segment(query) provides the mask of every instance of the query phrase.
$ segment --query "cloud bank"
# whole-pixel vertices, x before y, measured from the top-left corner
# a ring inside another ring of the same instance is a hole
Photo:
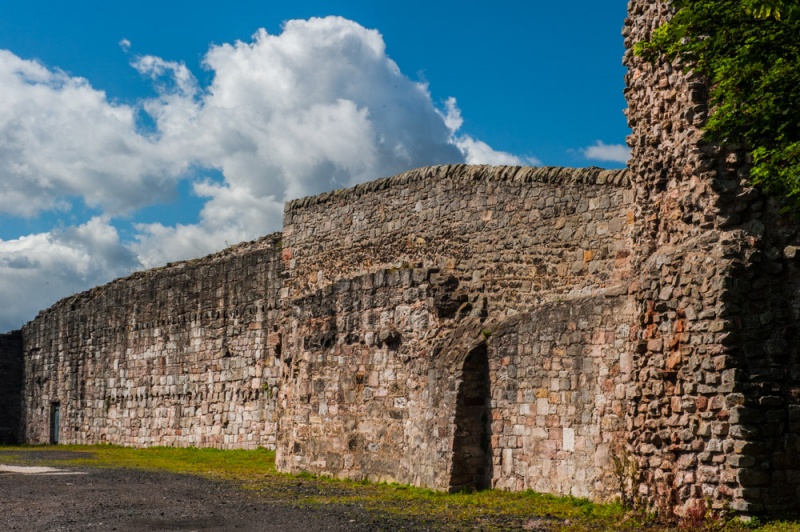
[[[0,332],[19,327],[24,320],[30,319],[57,299],[83,290],[97,283],[130,273],[138,263],[134,253],[121,244],[116,230],[103,219],[95,217],[80,225],[0,242]]]
[[[69,210],[74,199],[78,198],[88,206],[99,208],[112,215],[123,214],[168,196],[182,170],[182,162],[173,158],[159,143],[137,133],[135,108],[110,103],[104,93],[93,89],[85,79],[70,76],[58,70],[50,70],[35,62],[23,60],[8,51],[0,50],[0,213],[21,216],[34,216],[44,211]]]
[[[85,80],[0,49],[0,216],[38,218],[63,216],[72,220],[88,209],[94,217],[48,232],[0,241],[0,300],[25,303],[4,306],[0,313],[0,331],[16,327],[59,298],[143,267],[196,256],[279,229],[284,201],[389,175],[428,164],[460,163],[523,164],[537,161],[498,151],[460,131],[463,122],[454,98],[437,108],[425,84],[409,79],[387,55],[381,34],[339,17],[288,21],[278,36],[259,29],[250,41],[210,46],[203,65],[212,73],[212,82],[205,88],[182,62],[149,55],[131,57],[131,66],[152,81],[156,96],[134,103],[117,103]],[[205,201],[195,224],[138,223],[137,210],[172,198],[180,180],[188,180],[195,195]],[[115,220],[132,224],[133,236],[123,241],[115,228]],[[135,47],[124,38],[119,44],[127,54]]]

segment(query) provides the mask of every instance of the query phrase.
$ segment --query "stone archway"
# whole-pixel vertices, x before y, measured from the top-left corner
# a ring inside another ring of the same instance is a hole
[[[449,490],[453,491],[486,489],[490,487],[492,475],[491,468],[491,445],[490,382],[487,345],[483,343],[471,350],[464,361],[461,380],[457,395],[453,444],[452,465]]]

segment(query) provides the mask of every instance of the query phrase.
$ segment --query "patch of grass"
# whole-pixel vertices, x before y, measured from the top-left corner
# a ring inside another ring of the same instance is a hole
[[[275,452],[262,449],[251,451],[161,447],[138,449],[107,445],[81,446],[60,445],[55,447],[0,447],[0,463],[48,465],[58,467],[130,468],[198,475],[232,482],[271,501],[296,506],[346,505],[359,507],[374,515],[407,518],[439,530],[481,529],[486,531],[516,529],[546,529],[556,531],[683,531],[680,522],[666,524],[644,514],[628,512],[619,504],[595,504],[585,499],[555,496],[533,492],[507,492],[492,490],[451,494],[404,485],[335,479],[307,474],[291,475],[278,473],[274,467]],[[732,520],[705,523],[698,530],[729,532],[800,532],[800,522],[778,521],[763,524],[756,522],[748,524]]]
[[[776,522],[769,523],[759,527],[756,529],[760,532],[800,532],[800,522],[778,521],[774,521]]]
[[[129,468],[201,475],[214,478],[238,481],[246,481],[267,475],[277,474],[274,464],[274,452],[262,449],[252,451],[162,447],[154,447],[139,449],[109,445],[78,446],[74,445],[60,445],[58,446],[36,446],[2,447],[7,452],[0,456],[0,461],[21,464],[31,462],[57,467],[72,466],[85,466],[105,468]],[[60,459],[59,455],[65,452],[77,452],[76,458]],[[34,460],[27,457],[31,452],[42,454]],[[45,458],[49,453],[53,454],[53,459]]]

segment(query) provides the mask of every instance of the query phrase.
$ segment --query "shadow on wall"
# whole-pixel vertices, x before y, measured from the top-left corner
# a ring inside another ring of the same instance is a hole
[[[22,386],[23,363],[22,336],[18,330],[7,334],[0,334],[0,444],[14,444],[20,441]]]
[[[490,380],[487,345],[483,342],[468,354],[463,364],[461,384],[457,396],[453,450],[452,470],[450,480],[449,491],[479,490],[491,487],[492,472],[490,390]]]

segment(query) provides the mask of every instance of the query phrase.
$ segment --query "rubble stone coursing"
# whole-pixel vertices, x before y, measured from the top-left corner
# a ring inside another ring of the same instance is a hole
[[[687,508],[709,499],[715,508],[729,507],[747,513],[800,509],[800,363],[796,338],[800,304],[800,277],[797,263],[798,227],[794,218],[780,215],[781,205],[747,184],[747,153],[739,146],[720,146],[703,142],[701,129],[709,115],[709,81],[678,60],[658,59],[653,65],[632,53],[633,44],[649,38],[653,30],[672,16],[671,6],[664,1],[633,0],[624,29],[628,119],[633,132],[627,141],[633,150],[629,165],[635,186],[637,211],[635,267],[639,278],[633,290],[639,305],[639,342],[633,364],[637,382],[627,418],[631,453],[638,461],[642,477],[638,492],[645,498],[665,508]]]
[[[279,235],[273,235],[252,243],[243,244],[206,258],[139,273],[61,301],[23,327],[25,372],[24,377],[22,436],[26,443],[47,443],[51,440],[50,417],[54,404],[60,407],[59,443],[85,444],[102,442],[134,446],[166,445],[250,448],[274,446],[276,419],[275,400],[280,366],[278,325],[279,259]]]
[[[780,202],[747,185],[748,158],[743,147],[706,144],[700,129],[708,118],[709,82],[678,61],[645,62],[630,50],[673,14],[668,2],[633,0],[624,30],[632,156],[627,171],[451,165],[427,168],[286,204],[283,232],[200,259],[132,275],[59,302],[17,332],[0,336],[0,431],[33,444],[51,441],[50,420],[59,407],[59,442],[275,449],[280,470],[402,482],[444,490],[471,488],[527,489],[606,500],[630,492],[663,510],[683,512],[704,501],[750,514],[800,510],[800,352],[796,337],[800,317],[800,236],[796,219],[782,213]]]
[[[616,386],[595,406],[598,393],[582,394],[574,369],[584,365],[581,333],[597,343],[595,357],[608,357],[584,375],[598,386],[598,373],[614,366],[620,384],[628,377],[619,374],[619,352],[603,352],[602,338],[617,348],[617,326],[629,335],[624,313],[609,313],[609,337],[584,331],[539,345],[536,352],[520,345],[496,350],[490,332],[510,318],[552,301],[571,301],[586,297],[627,299],[631,252],[632,196],[626,172],[540,168],[443,166],[418,170],[351,189],[287,204],[284,227],[284,345],[291,356],[282,386],[277,463],[280,469],[377,480],[393,480],[443,489],[489,486],[521,490],[538,484],[557,494],[595,495],[600,473],[583,469],[586,454],[613,445],[611,433],[624,442],[618,425],[607,436],[601,428],[605,401],[614,402]],[[474,350],[484,349],[485,382],[475,378],[467,359]],[[579,305],[573,308],[572,323],[593,321]],[[551,372],[538,372],[551,364],[554,349],[560,359]],[[527,344],[529,337],[518,331],[514,337]],[[565,476],[550,481],[556,469]],[[470,385],[484,392],[468,392]]]
[[[589,169],[498,167],[455,165],[425,168],[340,191],[290,202],[284,210],[284,256],[288,279],[283,293],[296,297],[338,278],[381,267],[427,264],[451,271],[460,281],[482,287],[488,312],[505,315],[535,305],[559,294],[576,296],[592,294],[592,290],[618,285],[628,274],[631,249],[628,230],[633,223],[633,198],[627,172]]]

